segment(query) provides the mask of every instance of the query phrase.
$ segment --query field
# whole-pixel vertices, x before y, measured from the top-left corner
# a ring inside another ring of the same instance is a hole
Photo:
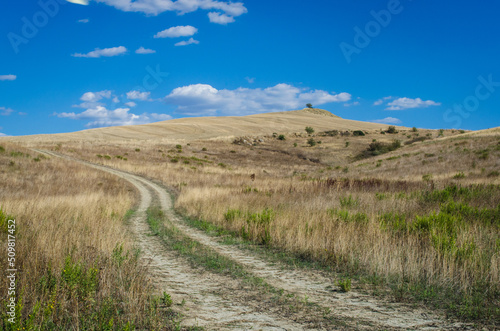
[[[500,136],[496,130],[469,133],[455,130],[424,130],[348,121],[318,111],[288,114],[266,114],[228,121],[217,119],[191,125],[196,129],[188,134],[178,133],[188,120],[129,129],[112,128],[55,136],[39,136],[0,140],[2,232],[7,214],[16,218],[18,241],[16,251],[20,273],[18,288],[23,290],[17,308],[23,319],[16,326],[35,329],[141,329],[202,327],[220,329],[272,325],[292,329],[371,329],[426,328],[442,329],[500,327]],[[216,324],[212,308],[218,306],[227,322]],[[375,313],[356,304],[355,295],[373,306]],[[143,211],[148,228],[133,228]],[[325,286],[317,293],[308,280],[312,279]],[[7,278],[2,276],[2,296],[6,296]],[[76,161],[81,160],[105,167],[97,169]],[[174,211],[170,209],[168,191],[174,198]],[[167,260],[154,257],[160,249]],[[250,309],[244,320],[236,318]],[[227,303],[239,303],[231,311]]]

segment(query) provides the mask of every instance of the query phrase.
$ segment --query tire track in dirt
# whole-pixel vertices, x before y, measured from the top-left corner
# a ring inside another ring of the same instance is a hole
[[[147,191],[146,187],[153,191],[160,203],[162,209],[170,221],[189,238],[213,249],[218,253],[232,259],[256,276],[262,278],[272,286],[286,290],[330,310],[333,316],[346,318],[346,320],[357,320],[376,329],[406,329],[435,330],[468,329],[462,323],[452,323],[430,311],[404,304],[396,303],[354,291],[343,293],[331,291],[335,280],[316,272],[299,269],[290,269],[283,265],[273,264],[261,259],[252,253],[235,247],[221,244],[217,239],[189,226],[177,215],[173,209],[171,196],[165,188],[143,177],[126,173],[121,171],[60,155],[52,152],[38,151],[84,163],[95,168],[112,173],[125,179]],[[165,251],[158,239],[147,236],[150,232],[143,215],[151,201],[146,203],[141,199],[142,214],[134,222],[142,250],[151,261],[151,265],[161,286],[177,289],[180,296],[186,291],[196,298],[206,312],[220,312],[219,307],[225,304],[216,302],[215,297],[208,299],[203,296],[217,284],[219,276],[207,273],[202,276],[192,278],[199,272],[179,263],[166,266],[169,262],[164,260],[174,261],[177,259],[173,253]],[[212,322],[218,321],[218,318],[207,319],[198,325],[213,326]],[[297,328],[302,329],[301,325],[289,325],[283,328],[290,330]],[[214,278],[214,284],[205,281],[207,274]],[[187,277],[174,281],[176,272]],[[248,325],[258,329],[263,328],[252,321]],[[227,279],[217,285],[227,287]],[[241,323],[237,328],[248,328]],[[271,323],[263,327],[272,329]],[[198,292],[188,289],[192,287],[196,288]],[[246,315],[256,317],[247,311]],[[246,308],[235,309],[240,312]],[[355,328],[364,328],[360,324]],[[202,284],[198,281],[203,278]]]
[[[141,262],[151,274],[151,279],[160,293],[164,291],[172,295],[174,302],[185,302],[182,309],[182,313],[185,317],[181,324],[185,326],[201,326],[211,330],[255,329],[264,330],[301,330],[305,327],[300,324],[263,311],[266,307],[257,307],[251,304],[247,305],[232,300],[228,292],[232,292],[237,295],[239,286],[236,281],[228,277],[217,275],[192,268],[189,263],[164,247],[159,238],[152,235],[146,220],[146,210],[152,205],[154,197],[148,188],[157,186],[139,177],[124,172],[48,151],[34,149],[36,152],[81,163],[99,170],[105,171],[126,180],[136,187],[140,194],[139,205],[131,220],[132,231],[136,239],[141,252]],[[159,194],[159,199],[163,201],[165,197]]]

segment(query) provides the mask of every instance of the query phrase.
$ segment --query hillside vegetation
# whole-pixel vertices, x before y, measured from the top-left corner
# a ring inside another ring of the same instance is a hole
[[[438,131],[388,127],[384,125],[348,121],[334,117],[300,111],[288,115],[283,121],[275,114],[256,115],[245,118],[223,118],[194,120],[189,132],[175,133],[191,123],[187,119],[139,127],[101,129],[103,137],[112,132],[123,138],[135,129],[140,139],[125,142],[92,140],[90,131],[61,136],[54,140],[25,140],[26,144],[52,150],[81,159],[153,178],[171,188],[176,194],[175,208],[203,228],[218,229],[218,234],[252,243],[284,256],[288,255],[331,271],[340,272],[353,281],[353,286],[392,297],[396,300],[414,302],[445,310],[449,315],[464,320],[498,326],[500,315],[500,137],[495,129],[474,134],[451,130]],[[150,141],[155,133],[168,140]],[[21,208],[10,207],[7,211],[22,214]],[[275,119],[264,126],[265,117]],[[315,132],[306,133],[305,126],[311,127]],[[202,139],[214,138],[217,133],[224,139]],[[238,121],[245,122],[243,126],[235,126]]]

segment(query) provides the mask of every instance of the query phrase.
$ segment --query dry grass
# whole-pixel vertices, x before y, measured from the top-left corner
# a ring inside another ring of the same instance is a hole
[[[58,150],[67,154],[157,179],[177,190],[176,208],[187,215],[213,223],[250,240],[320,262],[337,270],[374,279],[392,287],[398,300],[407,300],[413,297],[433,304],[465,319],[493,321],[500,316],[500,226],[496,217],[500,214],[499,137],[495,135],[472,136],[444,130],[445,139],[437,139],[438,131],[421,130],[417,133],[401,128],[398,134],[381,134],[380,129],[370,130],[365,126],[366,136],[339,135],[332,137],[316,134],[333,127],[326,123],[311,137],[322,142],[314,147],[306,147],[307,134],[287,134],[284,141],[262,134],[263,142],[252,145],[233,145],[225,139],[204,141],[189,140],[188,145],[181,134],[177,142],[140,141],[105,143],[85,139],[61,144],[43,143],[43,147]],[[357,158],[374,139],[390,144],[394,139],[402,141],[402,147],[390,153],[363,159]],[[407,145],[403,143],[428,134],[433,140]],[[288,131],[275,129],[279,135]],[[255,182],[249,177],[255,173]]]
[[[132,241],[127,232],[124,222],[125,213],[132,208],[133,196],[132,188],[126,185],[116,177],[78,164],[56,159],[51,159],[12,144],[2,144],[3,150],[0,154],[0,210],[2,247],[6,247],[6,225],[2,216],[11,215],[17,223],[16,239],[17,293],[17,323],[13,325],[5,320],[5,304],[1,309],[3,329],[79,329],[102,329],[111,325],[111,329],[129,327],[151,327],[161,319],[149,316],[151,304],[151,288],[145,274],[137,264]],[[1,287],[1,298],[7,298],[7,287],[6,268],[2,268]],[[6,255],[1,254],[0,265],[7,266]]]

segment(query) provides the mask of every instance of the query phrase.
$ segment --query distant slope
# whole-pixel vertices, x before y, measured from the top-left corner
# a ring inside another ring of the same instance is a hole
[[[180,140],[188,141],[204,139],[225,138],[244,136],[269,135],[275,133],[303,132],[306,126],[314,127],[316,132],[330,130],[379,130],[389,125],[356,121],[343,119],[325,110],[313,108],[300,110],[235,117],[206,117],[177,119],[143,125],[112,127],[92,129],[70,133],[13,137],[9,137],[8,140],[25,142],[64,141],[85,141],[104,140],[108,141],[147,140],[163,141]]]

